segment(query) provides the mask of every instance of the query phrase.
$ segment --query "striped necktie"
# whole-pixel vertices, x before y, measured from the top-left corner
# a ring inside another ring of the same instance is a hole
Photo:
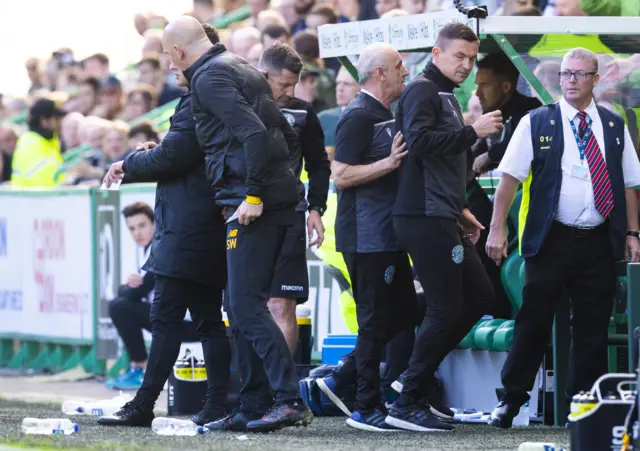
[[[587,115],[584,111],[580,111],[577,115],[580,121],[580,135],[586,139],[584,154],[587,160],[590,172],[594,195],[594,201],[597,211],[605,218],[610,214],[614,206],[613,192],[610,179],[605,162],[598,143],[586,119]]]

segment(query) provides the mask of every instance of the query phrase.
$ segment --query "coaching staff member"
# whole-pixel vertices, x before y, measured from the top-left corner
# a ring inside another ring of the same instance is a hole
[[[189,92],[181,97],[171,121],[170,129],[160,145],[145,143],[123,161],[113,164],[105,177],[105,183],[109,185],[127,175],[139,182],[157,182],[155,214],[157,220],[151,254],[143,269],[155,275],[154,301],[151,308],[152,342],[143,383],[133,400],[113,416],[99,418],[98,423],[111,425],[150,426],[154,417],[153,407],[179,355],[182,323],[188,308],[202,343],[208,382],[207,394],[204,409],[192,419],[200,425],[224,417],[230,364],[230,347],[222,317],[222,290],[225,285],[226,273],[224,241],[225,229],[221,211],[214,201],[214,192],[207,182],[204,167],[204,154],[198,144],[192,110],[192,98]],[[174,68],[178,84],[187,87],[187,82],[181,72]],[[218,42],[217,33],[212,29],[204,36],[207,41]]]
[[[198,139],[205,153],[207,176],[216,191],[216,203],[226,208],[229,219],[227,228],[228,304],[225,309],[229,315],[243,388],[240,393],[241,405],[238,411],[215,426],[224,429],[239,428],[257,432],[276,430],[283,427],[310,423],[313,416],[300,397],[293,359],[282,333],[268,310],[267,300],[277,259],[289,226],[293,225],[299,197],[297,182],[290,168],[288,139],[297,146],[297,137],[276,105],[267,82],[260,72],[243,59],[228,52],[222,44],[211,45],[198,21],[190,16],[183,16],[170,23],[164,31],[163,45],[174,65],[183,70],[192,90],[192,105]]]
[[[429,386],[422,381],[430,380],[441,362],[469,331],[493,301],[493,288],[469,236],[476,241],[482,227],[468,209],[464,209],[468,151],[476,139],[496,133],[501,127],[500,111],[484,114],[471,126],[464,126],[460,107],[452,91],[470,75],[478,53],[479,40],[470,28],[461,24],[447,24],[440,30],[433,51],[433,61],[406,88],[399,101],[396,125],[404,135],[409,153],[400,170],[398,191],[393,211],[393,224],[400,244],[410,253],[419,280],[427,294],[428,308],[418,332],[401,394],[390,410],[386,422],[398,428],[418,431],[451,430],[452,426],[437,420],[422,401]]]
[[[380,362],[382,347],[399,332],[415,322],[417,311],[417,299],[408,254],[400,249],[393,229],[392,212],[398,181],[397,169],[407,152],[400,136],[395,132],[395,121],[389,106],[399,98],[404,88],[404,80],[408,73],[397,50],[388,44],[372,44],[363,50],[358,61],[358,76],[361,90],[345,109],[337,125],[335,158],[333,163],[334,182],[338,188],[338,205],[336,221],[336,249],[343,254],[352,284],[359,330],[355,350],[333,376],[318,380],[318,387],[341,408],[345,408],[339,399],[349,386],[357,382],[356,409],[347,421],[348,426],[371,432],[379,432],[395,429],[384,422],[386,415],[380,408]]]
[[[299,137],[300,147],[294,148],[290,155],[291,167],[298,181],[300,200],[296,209],[296,218],[294,224],[288,228],[276,266],[270,294],[269,307],[274,319],[278,323],[293,354],[295,353],[298,337],[298,329],[296,317],[296,304],[306,302],[308,298],[309,280],[306,256],[306,234],[310,241],[309,246],[322,245],[324,229],[321,217],[326,209],[327,197],[331,172],[326,150],[324,146],[324,134],[319,119],[310,104],[294,96],[294,89],[299,80],[302,67],[302,62],[297,52],[288,45],[276,43],[266,49],[261,56],[258,66],[269,83],[276,103],[287,120]],[[308,175],[309,193],[305,196],[305,187],[300,178],[303,165]],[[309,216],[305,221],[305,214],[308,210]]]
[[[520,224],[524,225],[520,250],[525,262],[526,282],[523,291],[523,305],[516,318],[513,342],[501,374],[505,394],[490,416],[489,424],[507,429],[526,401],[549,341],[556,309],[561,300],[563,286],[567,289],[572,305],[572,340],[567,397],[591,389],[596,379],[607,372],[607,348],[609,319],[612,312],[615,289],[614,261],[630,256],[630,261],[637,262],[640,249],[636,192],[634,186],[640,185],[640,165],[628,130],[622,118],[594,103],[593,90],[599,80],[597,55],[588,50],[576,47],[564,56],[559,76],[563,98],[557,103],[539,108],[524,117],[517,128],[498,169],[503,174],[497,190],[486,253],[499,264],[506,255],[505,219],[519,184],[524,181]]]

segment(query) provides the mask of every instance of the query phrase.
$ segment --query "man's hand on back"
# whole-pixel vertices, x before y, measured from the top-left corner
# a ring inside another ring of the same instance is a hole
[[[478,118],[472,126],[476,132],[477,136],[480,138],[485,138],[496,133],[502,129],[503,125],[502,116],[501,112],[498,110],[483,115]]]

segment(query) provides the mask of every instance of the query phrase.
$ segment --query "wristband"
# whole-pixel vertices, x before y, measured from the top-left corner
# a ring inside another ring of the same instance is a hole
[[[260,197],[254,196],[246,196],[245,201],[250,204],[253,205],[258,205],[262,203],[262,201]]]
[[[627,234],[627,236],[634,236],[632,237],[640,238],[640,232],[636,231],[628,231]]]

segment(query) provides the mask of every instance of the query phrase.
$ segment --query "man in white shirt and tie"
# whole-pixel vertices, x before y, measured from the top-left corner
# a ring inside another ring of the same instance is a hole
[[[564,56],[559,76],[563,97],[558,103],[541,107],[531,112],[521,120],[497,170],[503,174],[496,193],[490,232],[487,243],[487,254],[499,265],[507,255],[506,218],[518,186],[524,183],[519,222],[520,252],[525,260],[526,282],[523,291],[523,305],[516,319],[513,342],[502,372],[503,395],[488,422],[496,427],[509,428],[522,405],[527,401],[551,335],[555,312],[565,287],[571,300],[572,316],[572,342],[567,393],[569,397],[583,390],[590,390],[596,379],[607,371],[607,336],[615,289],[614,261],[627,259],[636,263],[640,253],[637,200],[635,186],[640,185],[640,164],[623,118],[593,103],[593,90],[599,80],[597,55],[588,50],[576,47]]]

